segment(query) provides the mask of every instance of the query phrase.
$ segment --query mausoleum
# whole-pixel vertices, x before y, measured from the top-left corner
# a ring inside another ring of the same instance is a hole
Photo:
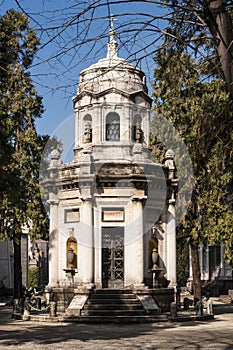
[[[58,309],[63,311],[69,308],[74,298],[81,294],[85,296],[79,303],[80,311],[91,294],[100,289],[132,290],[136,293],[155,295],[159,290],[161,295],[154,299],[159,306],[163,296],[169,296],[161,302],[167,306],[173,299],[173,294],[176,283],[176,240],[175,217],[175,200],[177,185],[173,151],[168,149],[163,165],[152,159],[149,142],[150,132],[150,116],[152,99],[148,94],[145,74],[138,68],[118,56],[118,44],[112,27],[107,50],[107,56],[81,72],[76,96],[73,99],[75,114],[75,135],[74,158],[71,163],[62,163],[58,150],[52,151],[48,177],[45,184],[49,192],[50,216],[49,262],[49,288],[58,304]]]

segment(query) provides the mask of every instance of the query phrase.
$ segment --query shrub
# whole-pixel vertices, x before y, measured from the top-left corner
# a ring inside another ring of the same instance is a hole
[[[28,289],[31,288],[32,288],[39,284],[39,268],[29,268],[28,271]]]

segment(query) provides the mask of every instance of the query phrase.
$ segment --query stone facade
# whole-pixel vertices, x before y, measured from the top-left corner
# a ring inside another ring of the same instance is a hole
[[[58,151],[52,151],[48,178],[45,183],[49,191],[50,215],[49,284],[50,288],[66,288],[70,285],[81,288],[124,288],[128,287],[139,288],[152,285],[153,266],[160,272],[155,275],[161,285],[174,287],[176,283],[175,195],[177,188],[177,180],[175,174],[174,155],[171,150],[167,152],[164,165],[151,161],[149,145],[151,99],[148,94],[145,76],[143,72],[118,56],[118,45],[111,30],[107,57],[81,72],[77,94],[73,99],[75,112],[75,136],[74,161],[63,165]],[[158,260],[152,265],[152,249],[158,250]]]
[[[213,296],[218,296],[221,294],[228,294],[228,290],[233,288],[232,268],[230,267],[224,259],[224,243],[222,242],[212,246],[203,244],[199,246],[199,257],[201,276],[202,283],[204,291],[209,293]],[[191,259],[191,249],[189,255],[190,259],[189,269],[190,275],[187,284],[188,289],[193,292],[193,279]]]

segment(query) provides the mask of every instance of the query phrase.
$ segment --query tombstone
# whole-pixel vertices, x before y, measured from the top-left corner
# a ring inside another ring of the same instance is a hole
[[[202,302],[198,300],[195,305],[196,315],[198,316],[202,316],[203,314],[203,307]]]
[[[57,315],[57,306],[56,302],[50,302],[50,317],[56,317]]]
[[[172,319],[177,317],[177,307],[175,302],[172,302],[170,305],[170,316]]]
[[[208,299],[206,305],[207,303],[207,314],[213,315],[213,300],[210,298]]]

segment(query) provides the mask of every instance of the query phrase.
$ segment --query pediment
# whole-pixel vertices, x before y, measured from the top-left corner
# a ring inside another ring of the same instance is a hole
[[[74,103],[81,100],[83,97],[88,96],[96,100],[104,96],[109,95],[114,93],[114,94],[123,96],[127,99],[132,100],[130,101],[136,102],[137,97],[141,97],[144,101],[147,101],[151,103],[152,100],[150,96],[143,91],[142,90],[131,93],[128,93],[122,90],[118,89],[114,87],[110,87],[110,88],[100,92],[96,93],[92,91],[87,90],[87,89],[82,91],[82,92],[73,98],[73,101]]]

